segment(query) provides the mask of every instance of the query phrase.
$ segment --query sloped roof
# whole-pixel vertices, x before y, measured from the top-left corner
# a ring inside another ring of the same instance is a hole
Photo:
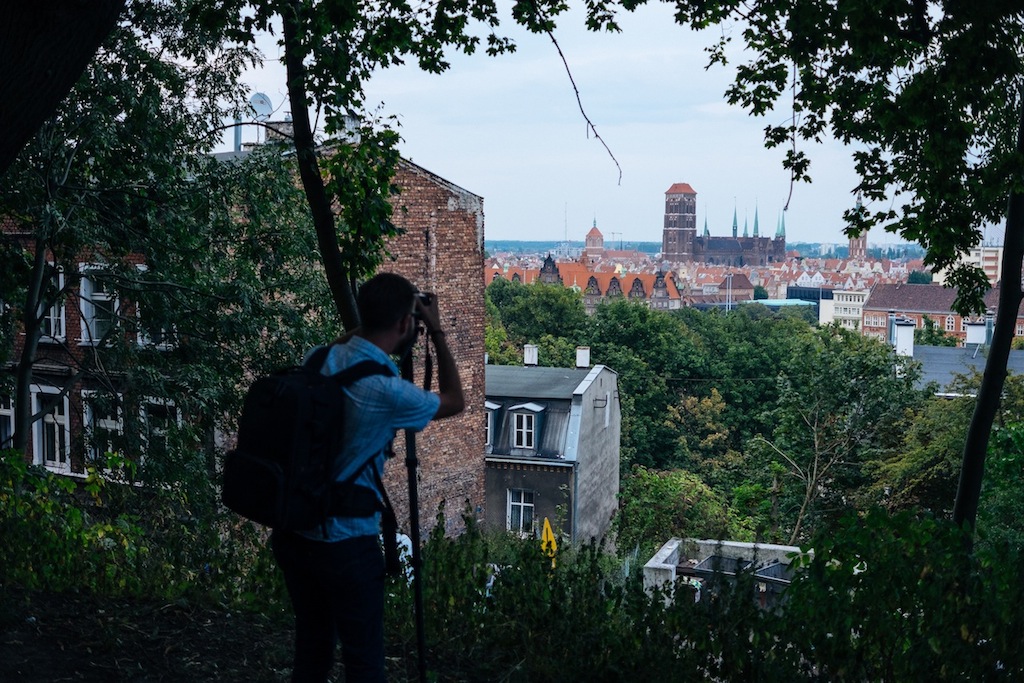
[[[486,365],[485,370],[485,396],[547,400],[571,400],[574,392],[589,374],[591,368],[556,368],[533,366],[508,366]]]
[[[913,359],[921,363],[922,372],[920,387],[932,382],[937,384],[940,392],[946,391],[956,375],[969,375],[972,369],[983,372],[988,358],[974,345],[963,347],[943,347],[914,345]],[[1011,350],[1006,369],[1015,374],[1024,375],[1024,351]]]
[[[864,305],[865,310],[888,310],[911,311],[927,313],[949,313],[958,290],[934,284],[876,284],[871,290]]]
[[[695,195],[697,194],[688,183],[674,183],[666,192],[665,194],[688,194]]]

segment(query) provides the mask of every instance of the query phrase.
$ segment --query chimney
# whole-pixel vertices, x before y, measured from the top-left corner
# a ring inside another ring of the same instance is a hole
[[[893,346],[897,355],[909,357],[913,358],[914,352],[914,337],[915,325],[913,321],[905,318],[895,319],[894,317],[893,322],[895,333],[893,341]]]
[[[581,369],[590,367],[590,347],[580,346],[576,348],[576,368]]]
[[[538,362],[538,346],[531,344],[526,344],[524,347],[524,366],[537,366]]]

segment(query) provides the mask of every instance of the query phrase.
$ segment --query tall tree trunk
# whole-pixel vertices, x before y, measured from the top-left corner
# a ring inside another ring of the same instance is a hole
[[[24,145],[54,111],[80,76],[100,45],[115,27],[117,19],[125,4],[125,0],[45,0],[40,1],[0,3],[0,102],[0,174],[6,171]]]
[[[44,301],[47,277],[47,254],[45,241],[37,238],[30,282],[27,289],[22,320],[24,343],[15,373],[14,430],[12,447],[24,453],[27,448],[32,422],[31,385],[36,354],[42,331],[40,310],[45,305]]]
[[[294,130],[294,141],[301,180],[311,212],[327,279],[337,311],[346,329],[351,330],[359,324],[353,292],[339,247],[331,202],[326,192],[318,164],[316,150],[308,113],[308,102],[303,54],[298,36],[302,9],[302,2],[292,2],[283,12],[283,30],[288,91]]]
[[[1020,178],[1015,178],[1009,200],[1005,230],[1000,293],[994,331],[982,381],[966,440],[960,476],[953,513],[953,522],[974,532],[984,471],[985,459],[991,431],[998,410],[1007,372],[1007,364],[1019,308],[1022,300],[1021,276],[1024,253],[1024,193],[1019,188]],[[1022,109],[1017,141],[1017,155],[1024,155],[1024,109]]]

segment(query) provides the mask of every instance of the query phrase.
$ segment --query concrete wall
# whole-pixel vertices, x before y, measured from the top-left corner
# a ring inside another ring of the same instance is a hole
[[[430,424],[418,437],[420,522],[424,532],[433,528],[440,503],[445,503],[446,532],[458,532],[463,528],[462,513],[467,507],[477,519],[483,519],[484,493],[484,384],[483,199],[409,162],[401,162],[395,180],[402,193],[396,198],[393,221],[406,232],[389,242],[388,248],[395,261],[386,261],[380,270],[400,273],[423,290],[437,293],[443,324],[465,391],[466,409],[461,415]],[[395,442],[397,457],[387,465],[385,482],[402,530],[408,529],[408,488],[402,436]],[[422,384],[422,363],[417,363],[417,382]]]
[[[574,498],[576,502],[575,526],[572,535],[574,541],[587,542],[593,538],[600,540],[608,530],[617,505],[617,495],[619,488],[620,462],[621,409],[618,395],[617,374],[602,366],[597,366],[586,382],[581,395],[574,396],[573,411],[579,415],[578,451],[575,455],[578,467]],[[569,442],[574,438],[575,419],[570,418]]]

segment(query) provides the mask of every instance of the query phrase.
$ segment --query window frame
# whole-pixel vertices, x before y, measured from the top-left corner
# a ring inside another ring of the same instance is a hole
[[[524,410],[513,412],[513,447],[526,450],[536,450],[536,414],[532,412]]]
[[[55,282],[57,297],[53,304],[44,310],[39,310],[41,335],[40,341],[47,343],[63,343],[67,340],[66,302],[63,293],[66,285],[64,268],[51,262],[47,266],[53,269],[51,277]]]
[[[167,408],[175,428],[180,428],[183,423],[181,412],[176,403],[170,399],[154,397],[145,397],[139,406],[140,422],[142,429],[142,451],[138,458],[138,465],[143,466],[146,457],[152,454],[152,441],[154,435],[162,437],[165,453],[167,450],[167,431],[153,425],[150,411],[151,407]]]
[[[536,532],[536,492],[529,489],[508,488],[507,492],[506,521],[506,529],[511,532],[526,537],[534,536]],[[529,510],[529,529],[524,529],[524,520]],[[512,521],[518,518],[514,528]],[[518,493],[518,501],[516,499]]]
[[[117,452],[114,447],[114,442],[108,436],[107,447],[102,453],[98,452],[94,437],[97,430],[101,429],[113,434],[115,438],[123,437],[124,431],[123,397],[120,393],[110,396],[111,400],[115,402],[114,413],[115,417],[111,419],[110,415],[97,418],[97,412],[93,398],[103,392],[82,389],[81,393],[82,397],[83,417],[82,427],[85,444],[85,457],[87,466],[94,465],[102,469],[107,469],[105,460],[102,456],[109,452]],[[96,425],[97,419],[104,424]]]
[[[107,291],[105,283],[94,278],[89,274],[105,271],[104,267],[100,264],[80,264],[80,276],[79,293],[81,318],[80,323],[81,332],[80,345],[89,346],[99,346],[117,328],[120,314],[120,298],[116,293]],[[98,311],[108,312],[110,318],[107,322],[108,327],[99,333],[99,325],[101,318]],[[95,290],[97,283],[104,286],[100,291]],[[109,312],[106,306],[97,304],[109,304]]]
[[[47,385],[32,385],[30,393],[34,415],[40,415],[34,422],[32,431],[33,447],[33,463],[42,466],[50,471],[61,474],[72,474],[71,463],[70,401],[67,394],[58,387]],[[41,397],[55,395],[60,398],[53,405],[53,410],[43,414]],[[47,447],[49,425],[53,425],[54,458],[48,458]],[[58,409],[63,413],[53,414]]]
[[[8,395],[0,394],[0,425],[7,424],[8,426],[7,431],[0,426],[0,450],[12,448],[13,442],[15,413],[13,397]],[[6,431],[7,436],[4,435]]]

